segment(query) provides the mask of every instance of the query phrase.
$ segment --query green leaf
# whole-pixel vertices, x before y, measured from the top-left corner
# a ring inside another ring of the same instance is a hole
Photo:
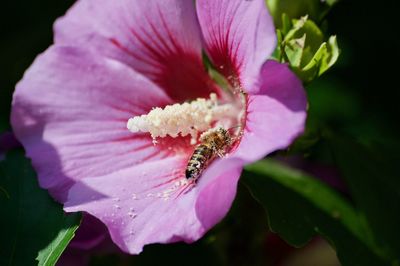
[[[291,66],[294,67],[300,67],[301,61],[302,61],[303,53],[305,45],[306,36],[305,34],[301,37],[296,39],[292,39],[288,41],[286,45],[284,50]]]
[[[266,0],[270,12],[274,19],[275,24],[277,27],[281,27],[282,23],[281,17],[284,12],[290,18],[297,18],[304,15],[309,14],[313,19],[319,17],[319,13],[322,11],[323,5],[321,5],[320,0],[295,0],[297,1],[289,0]]]
[[[375,240],[384,252],[391,260],[393,265],[400,265],[400,236],[398,233],[400,221],[400,187],[399,170],[392,166],[398,164],[399,155],[395,160],[391,161],[390,158],[378,149],[382,145],[375,145],[372,149],[364,146],[349,138],[327,135],[335,159],[350,190],[356,205],[363,213],[374,234]],[[379,154],[384,154],[383,156],[379,156]]]
[[[76,216],[71,218],[65,221],[66,228],[62,228],[56,237],[46,248],[39,251],[39,255],[36,259],[39,261],[38,265],[41,266],[55,265],[57,261],[69,243],[73,238],[75,236],[75,232],[78,228],[80,219],[78,215],[74,215]]]
[[[322,67],[322,63],[325,58],[330,57],[327,47],[326,43],[325,42],[321,44],[321,45],[308,64],[301,69],[299,69],[296,71],[303,81],[308,82],[312,81],[315,78],[327,70],[326,68],[322,73],[321,69]]]
[[[316,24],[306,16],[302,17],[299,19],[293,19],[291,23],[283,13],[282,18],[283,29],[277,29],[278,45],[274,53],[273,57],[281,62],[288,62],[293,71],[305,82],[308,83],[320,76],[335,64],[338,58],[340,53],[337,42],[336,36],[331,36],[326,43],[324,40],[324,34]]]
[[[293,19],[292,23],[292,27],[287,33],[285,36],[284,41],[286,42],[290,40],[291,39],[304,35],[304,32],[299,32],[308,20],[308,16],[304,16],[299,19]],[[284,19],[284,18],[285,17],[281,18]],[[287,24],[287,22],[285,23]],[[289,26],[285,26],[287,27]]]
[[[41,189],[38,185],[36,176],[30,164],[21,151],[11,151],[7,156],[5,160],[0,163],[0,208],[2,215],[0,222],[0,265],[54,265],[69,242],[73,238],[74,234],[80,223],[80,214],[66,215],[63,211],[61,205],[53,201],[46,191]]]
[[[331,36],[328,41],[328,43],[325,42],[321,44],[321,45],[310,61],[302,70],[304,71],[308,71],[314,68],[315,68],[319,69],[317,70],[318,76],[322,75],[325,72],[336,62],[339,56],[339,48],[338,48],[336,36]]]
[[[306,17],[304,17],[299,20],[293,20],[293,28],[297,29],[291,38],[298,38],[305,35],[306,36],[305,40],[304,49],[303,55],[301,63],[301,67],[303,67],[311,60],[313,56],[319,48],[321,44],[324,40],[324,36],[322,32],[317,25]]]
[[[288,35],[287,34],[291,28],[291,22],[289,16],[285,13],[283,13],[282,16],[281,20],[282,20],[282,32],[284,35]]]
[[[327,51],[328,49],[327,55],[323,58],[320,69],[318,74],[321,75],[335,64],[339,57],[340,51],[337,43],[337,39],[336,36],[330,36],[330,37],[327,44]]]
[[[290,244],[298,247],[304,245],[318,233],[329,241],[336,250],[338,257],[343,265],[388,265],[384,260],[384,255],[380,247],[376,244],[371,236],[371,231],[360,214],[345,200],[330,188],[318,180],[270,159],[258,162],[247,167],[243,179],[255,198],[264,206],[268,213],[270,229],[277,233]]]
[[[319,0],[295,0],[297,1],[289,0],[266,0],[270,12],[273,17],[275,25],[279,28],[281,28],[284,22],[281,20],[282,14],[286,14],[289,19],[301,17],[299,16],[309,15],[310,18],[320,23],[325,19],[326,15],[330,10],[332,6],[338,2],[338,0],[327,0],[323,1]]]

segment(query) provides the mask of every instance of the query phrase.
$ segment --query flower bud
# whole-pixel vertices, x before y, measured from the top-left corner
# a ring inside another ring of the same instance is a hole
[[[279,61],[288,63],[294,72],[305,82],[310,82],[315,78],[321,75],[331,67],[332,67],[337,60],[339,55],[339,50],[336,39],[336,36],[330,36],[327,41],[326,41],[323,33],[315,23],[306,16],[299,19],[290,20],[285,14],[282,17],[282,28],[277,30],[278,40],[278,48],[274,55]]]

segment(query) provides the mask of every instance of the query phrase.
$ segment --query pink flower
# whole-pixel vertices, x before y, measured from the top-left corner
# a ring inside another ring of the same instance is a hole
[[[192,0],[122,0],[118,1],[100,0],[79,0],[66,14],[55,23],[55,44],[38,57],[17,86],[14,96],[12,115],[12,125],[18,140],[22,143],[38,174],[40,185],[48,190],[64,207],[67,212],[84,211],[98,218],[106,225],[113,240],[122,250],[134,254],[141,252],[143,246],[150,243],[193,242],[223,218],[230,207],[236,192],[236,187],[243,165],[258,160],[273,151],[287,147],[303,130],[306,113],[306,98],[301,83],[287,66],[266,59],[272,52],[276,43],[273,24],[263,0],[197,0],[195,5]],[[238,122],[242,127],[242,135],[236,135],[229,157],[214,160],[205,170],[196,184],[189,190],[168,199],[162,196],[183,179],[187,163],[194,149],[187,137],[162,137],[155,146],[149,133],[132,133],[125,128],[129,118],[146,114],[155,107],[161,107],[194,99],[198,97],[207,98],[213,91],[221,102],[229,103],[225,92],[209,77],[202,63],[202,48],[215,66],[229,82],[232,93],[242,96],[244,116]]]

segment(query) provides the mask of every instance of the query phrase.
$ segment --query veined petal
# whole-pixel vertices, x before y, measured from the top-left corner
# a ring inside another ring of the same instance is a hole
[[[237,149],[233,155],[235,157],[239,157],[245,161],[252,162],[260,159],[272,152],[289,146],[297,136],[304,131],[306,116],[307,102],[305,93],[301,81],[290,70],[288,66],[271,60],[266,62],[262,68],[259,83],[259,94],[248,96],[248,103],[245,132]]]
[[[167,156],[170,151],[161,145],[153,146],[151,136],[130,133],[125,125],[130,117],[148,112],[153,106],[163,106],[171,103],[171,99],[159,88],[145,77],[120,62],[102,57],[81,48],[53,46],[37,58],[18,85],[14,94],[11,120],[15,135],[23,145],[37,172],[41,186],[48,189],[62,203],[65,193],[73,182],[87,176],[103,175],[149,160],[155,160]]]
[[[146,163],[101,177],[83,179],[71,188],[65,207],[65,211],[85,211],[95,216],[105,223],[113,240],[122,250],[134,254],[140,253],[144,245],[152,243],[170,243],[179,241],[192,242],[200,238],[205,232],[219,221],[226,214],[230,207],[236,192],[236,187],[242,166],[241,161],[228,159],[216,161],[205,171],[198,184],[186,193],[178,190],[167,198],[163,194],[171,189],[175,183],[184,178],[184,170],[188,159],[181,156],[176,156],[153,162]]]
[[[117,1],[101,0],[79,0],[68,12],[65,16],[59,19],[55,24],[55,43],[60,44],[79,45],[125,63],[129,65],[155,82],[166,91],[169,96],[178,102],[197,97],[208,97],[210,92],[215,90],[212,82],[203,67],[201,53],[201,36],[195,13],[193,1],[181,0],[121,0]]]
[[[272,53],[276,44],[276,39],[274,26],[265,4],[265,0],[223,0],[219,1],[211,0],[196,0],[197,12],[204,38],[207,53],[216,67],[229,81],[235,85],[240,84],[246,92],[254,93],[257,87],[252,86],[256,82],[263,63]]]

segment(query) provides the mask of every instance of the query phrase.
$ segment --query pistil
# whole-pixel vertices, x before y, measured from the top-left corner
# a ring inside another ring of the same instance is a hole
[[[220,104],[215,93],[211,93],[209,99],[199,98],[191,102],[179,103],[168,105],[163,108],[158,107],[153,109],[147,114],[130,118],[127,124],[127,128],[133,133],[140,132],[149,132],[155,143],[157,138],[169,136],[175,138],[179,136],[186,137],[184,136],[191,135],[191,144],[196,144],[199,133],[203,132],[217,125],[228,127],[231,126],[238,121],[238,115],[240,111],[234,103],[228,103]]]

